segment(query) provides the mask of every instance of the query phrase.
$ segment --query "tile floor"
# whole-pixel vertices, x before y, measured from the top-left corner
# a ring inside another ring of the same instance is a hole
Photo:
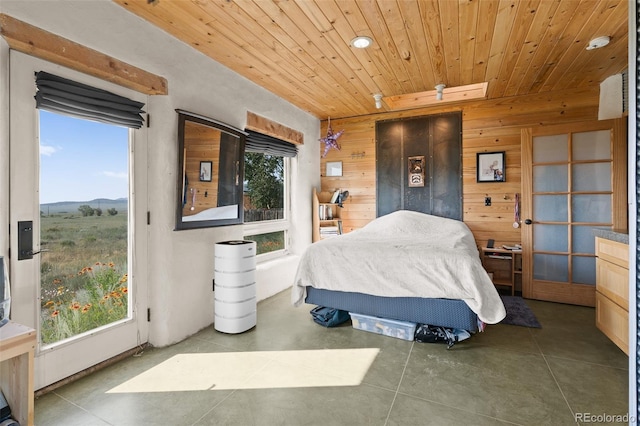
[[[141,356],[131,357],[39,397],[34,405],[36,426],[55,425],[297,425],[492,425],[496,424],[547,425],[582,424],[573,417],[578,413],[627,414],[628,357],[594,327],[594,309],[527,300],[542,325],[542,330],[506,325],[494,325],[447,350],[446,345],[409,342],[353,329],[349,324],[328,330],[313,323],[308,312],[312,306],[291,307],[288,290],[258,304],[258,325],[248,332],[236,335],[222,334],[209,327],[182,342],[167,348],[147,348]]]

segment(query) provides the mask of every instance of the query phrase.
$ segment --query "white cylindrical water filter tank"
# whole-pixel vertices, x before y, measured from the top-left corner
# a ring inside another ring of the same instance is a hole
[[[256,325],[257,319],[256,277],[256,242],[244,240],[220,242],[215,244],[215,278],[214,293],[215,303],[214,307],[215,311],[214,328],[218,331],[226,333],[240,333],[248,330]]]

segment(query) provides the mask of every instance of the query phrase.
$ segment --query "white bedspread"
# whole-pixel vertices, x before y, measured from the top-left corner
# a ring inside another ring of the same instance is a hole
[[[304,301],[306,285],[322,289],[355,292],[388,297],[414,297],[462,299],[484,323],[493,324],[500,322],[506,315],[504,306],[492,282],[482,265],[472,233],[463,222],[411,211],[402,210],[380,217],[358,230],[340,236],[322,240],[309,246],[301,258],[292,290],[292,303],[297,306]]]

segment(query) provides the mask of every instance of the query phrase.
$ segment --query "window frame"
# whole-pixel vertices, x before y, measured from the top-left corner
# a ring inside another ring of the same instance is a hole
[[[290,192],[291,184],[291,157],[283,157],[283,173],[284,177],[283,182],[283,219],[252,222],[243,222],[243,236],[245,239],[250,236],[259,235],[275,232],[284,232],[284,249],[274,251],[257,255],[256,259],[258,263],[282,257],[289,254],[290,240],[289,235],[291,212],[291,196]]]

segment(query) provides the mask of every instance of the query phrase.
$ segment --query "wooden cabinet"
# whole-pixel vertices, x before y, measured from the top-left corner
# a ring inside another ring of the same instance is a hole
[[[7,402],[11,408],[12,416],[20,425],[33,425],[34,421],[34,355],[36,343],[36,333],[34,329],[14,322],[10,322],[0,328],[0,386]]]
[[[490,275],[495,286],[509,287],[512,295],[514,295],[516,287],[521,287],[522,277],[522,250],[509,250],[501,248],[492,248],[482,247],[482,262],[485,269]]]
[[[596,326],[627,354],[629,353],[628,326],[629,286],[628,245],[596,236]]]
[[[325,238],[336,236],[342,234],[342,221],[340,217],[341,209],[337,203],[331,203],[331,199],[334,194],[331,192],[317,192],[315,188],[313,190],[313,212],[312,227],[313,225],[312,241],[315,242]]]

